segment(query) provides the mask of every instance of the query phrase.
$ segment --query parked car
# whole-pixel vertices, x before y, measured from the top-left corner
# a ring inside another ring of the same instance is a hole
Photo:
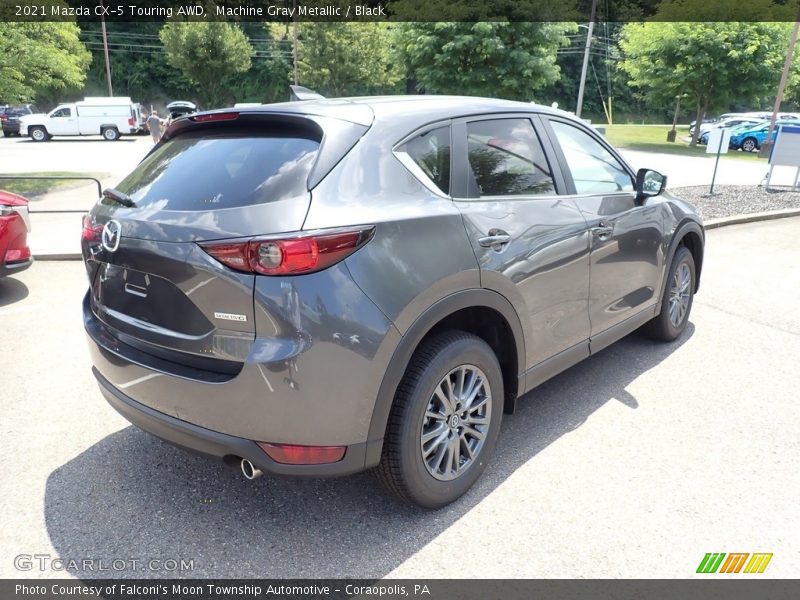
[[[752,152],[759,149],[766,140],[769,128],[770,121],[763,121],[758,124],[750,128],[740,129],[732,133],[730,141],[730,146],[735,149],[740,149],[747,152]],[[775,125],[796,125],[798,120],[792,119],[785,120],[777,120]],[[774,140],[777,134],[777,130],[773,131],[772,139]]]
[[[20,118],[26,115],[34,114],[36,110],[32,104],[20,105],[22,106],[7,107],[2,115],[0,115],[0,121],[2,124],[2,132],[5,137],[20,136]]]
[[[711,124],[701,126],[698,140],[703,144],[707,144],[710,132],[715,129],[723,129],[736,127],[744,125],[755,125],[763,121],[761,119],[749,117],[730,117]]]
[[[61,104],[48,114],[32,114],[20,118],[20,134],[26,136],[30,136],[34,141],[41,142],[50,140],[54,136],[102,135],[107,141],[115,141],[122,135],[135,134],[139,127],[139,106],[126,97],[92,97],[80,102]]]
[[[176,101],[169,103],[166,107],[167,113],[170,121],[188,115],[195,113],[197,111],[197,107],[194,103],[186,101]]]
[[[31,252],[27,244],[27,235],[30,231],[30,223],[28,211],[28,201],[23,197],[0,189],[0,277],[18,273],[28,268],[33,262]]]
[[[239,465],[246,479],[268,473],[299,476],[339,476],[375,467],[388,488],[406,500],[425,507],[441,507],[465,493],[489,464],[504,413],[512,413],[516,399],[539,384],[642,326],[656,339],[672,342],[685,331],[703,265],[704,229],[695,208],[665,192],[666,177],[652,170],[635,171],[594,129],[565,112],[526,103],[466,97],[400,96],[296,102],[204,112],[173,122],[160,142],[128,177],[104,195],[85,218],[81,244],[90,287],[82,307],[97,382],[107,401],[132,423],[169,442]]]
[[[710,118],[703,118],[701,125],[711,124],[717,122],[718,119]],[[689,135],[693,135],[696,124],[696,119],[690,122],[688,131]]]

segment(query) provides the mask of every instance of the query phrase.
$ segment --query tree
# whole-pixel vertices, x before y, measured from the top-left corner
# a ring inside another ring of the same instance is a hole
[[[60,22],[0,22],[0,100],[7,102],[28,102],[79,89],[83,85],[92,56],[79,39],[79,29],[74,23]]]
[[[744,104],[756,101],[770,94],[776,87],[784,59],[788,29],[788,23],[754,22],[652,22],[626,24],[623,29],[620,44],[624,57],[619,66],[628,76],[630,85],[640,89],[645,97],[657,103],[664,103],[686,93],[694,104],[698,123],[709,110],[717,110],[734,102]],[[687,7],[680,3],[666,1],[656,18],[669,18],[672,11]],[[691,144],[696,145],[700,128],[695,128]]]
[[[495,97],[524,100],[532,100],[534,91],[558,80],[560,72],[555,58],[558,48],[568,44],[567,33],[577,31],[575,23],[531,22],[436,22],[432,23],[406,23],[398,25],[396,36],[397,50],[404,60],[409,76],[415,80],[419,88],[429,93],[446,93]]]
[[[194,100],[194,84],[169,62],[158,35],[163,24],[155,22],[111,22],[106,23],[114,95],[129,96],[135,101],[140,102],[150,109],[150,105],[160,106],[171,100]],[[107,87],[100,22],[81,22],[81,36],[94,57],[89,70],[83,96],[102,96],[107,94]]]
[[[250,69],[253,50],[247,37],[237,25],[225,22],[195,22],[171,22],[164,25],[159,35],[170,62],[195,84],[198,97],[204,107],[214,107],[225,103],[229,98],[228,89],[236,76]]]
[[[354,23],[336,22],[311,22],[301,24],[299,28],[300,41],[298,66],[300,83],[322,94],[336,96],[377,94],[392,91],[403,75],[392,61],[390,46],[389,24],[377,22],[358,22]]]

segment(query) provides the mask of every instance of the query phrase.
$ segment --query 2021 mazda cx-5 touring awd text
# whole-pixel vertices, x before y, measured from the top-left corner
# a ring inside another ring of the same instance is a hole
[[[672,341],[684,331],[701,271],[704,241],[703,225],[692,206],[664,192],[665,178],[653,170],[634,171],[596,131],[566,113],[530,104],[478,98],[403,96],[302,101],[199,113],[173,122],[162,140],[126,179],[105,194],[83,221],[82,248],[90,283],[83,310],[97,380],[106,399],[129,421],[164,440],[239,465],[248,479],[267,473],[306,476],[344,475],[375,467],[386,485],[404,499],[426,507],[441,507],[465,493],[486,468],[495,446],[503,414],[513,411],[515,398],[643,325],[657,339]]]

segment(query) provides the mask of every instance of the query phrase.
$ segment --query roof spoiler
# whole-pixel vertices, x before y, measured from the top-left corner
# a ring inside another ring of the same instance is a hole
[[[325,97],[317,93],[302,86],[296,85],[290,85],[290,101],[316,100],[323,99]]]

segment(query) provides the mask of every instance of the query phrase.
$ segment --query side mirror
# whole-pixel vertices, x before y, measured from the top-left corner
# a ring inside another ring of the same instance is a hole
[[[638,170],[636,177],[635,188],[638,199],[643,200],[650,197],[660,195],[666,187],[667,177],[654,170],[642,168]]]

